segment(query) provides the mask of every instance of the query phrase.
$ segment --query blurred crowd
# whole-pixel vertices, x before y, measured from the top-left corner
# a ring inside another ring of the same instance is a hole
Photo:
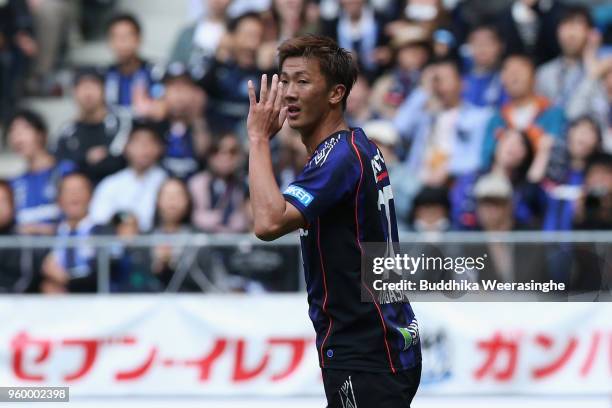
[[[353,52],[361,72],[348,100],[346,114],[351,127],[362,127],[383,153],[390,175],[400,230],[419,231],[612,230],[612,5],[539,0],[511,0],[496,8],[481,1],[403,0],[208,0],[192,2],[193,22],[179,31],[167,61],[148,61],[140,50],[145,33],[137,16],[114,10],[114,1],[82,1],[76,12],[70,0],[7,0],[0,3],[0,115],[8,147],[27,162],[27,171],[14,179],[0,182],[0,235],[55,235],[58,244],[29,263],[30,279],[23,280],[23,250],[2,249],[1,291],[95,291],[95,254],[91,248],[65,245],[67,236],[169,234],[199,231],[210,233],[248,233],[252,224],[246,178],[247,158],[246,118],[249,106],[247,80],[259,84],[262,73],[277,72],[276,48],[284,40],[300,34],[321,33],[335,38],[341,46]],[[52,138],[41,114],[19,104],[21,95],[57,93],[56,71],[62,64],[68,28],[76,18],[85,37],[103,31],[114,60],[104,67],[74,67],[69,91],[79,113]],[[185,264],[211,256],[160,245],[150,250],[124,251],[113,258],[113,291],[179,289],[173,279]],[[273,140],[273,158],[278,184],[283,190],[298,174],[308,158],[298,134],[285,126]],[[100,9],[110,16],[102,29],[86,22]],[[212,285],[210,276],[196,274],[190,278],[197,290]],[[248,279],[230,284],[238,290],[256,290]]]

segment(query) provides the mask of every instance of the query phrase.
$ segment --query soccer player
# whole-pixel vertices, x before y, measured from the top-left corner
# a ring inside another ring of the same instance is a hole
[[[308,293],[309,313],[316,332],[316,345],[329,407],[409,407],[418,387],[421,371],[421,353],[417,322],[409,303],[377,304],[371,291],[372,302],[361,302],[362,282],[360,265],[363,242],[398,242],[398,236],[392,193],[383,157],[360,128],[348,128],[344,115],[346,100],[357,76],[357,68],[349,52],[327,37],[309,35],[286,40],[279,48],[280,75],[273,75],[269,90],[267,77],[263,74],[260,95],[257,102],[253,82],[248,83],[250,107],[247,123],[249,142],[249,179],[255,234],[261,239],[270,241],[299,228]],[[280,130],[286,119],[289,126],[298,131],[310,157],[302,172],[282,194],[274,178],[270,149],[270,138]]]

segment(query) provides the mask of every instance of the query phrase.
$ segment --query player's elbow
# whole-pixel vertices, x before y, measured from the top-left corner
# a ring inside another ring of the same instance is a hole
[[[274,226],[256,226],[254,232],[257,238],[264,241],[269,242],[274,240],[278,238],[282,235],[279,228],[275,228]]]

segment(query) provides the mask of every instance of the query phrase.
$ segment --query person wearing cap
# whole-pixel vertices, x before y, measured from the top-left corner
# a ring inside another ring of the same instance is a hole
[[[477,205],[476,209],[477,217],[480,227],[486,231],[508,231],[512,230],[514,225],[513,210],[513,192],[512,185],[506,176],[498,172],[491,172],[479,178],[474,187],[473,194],[476,199]]]
[[[210,135],[207,124],[204,118],[205,94],[194,82],[190,72],[185,65],[177,62],[169,65],[163,80],[165,89],[163,100],[165,104],[166,116],[161,126],[165,146],[165,150],[161,163],[169,175],[185,180],[197,172],[200,168],[200,164],[210,144]]]
[[[431,56],[431,46],[426,37],[417,32],[401,31],[390,40],[394,56],[391,71],[377,79],[374,84],[371,97],[373,109],[382,117],[392,119],[396,113],[398,108],[418,85],[423,68]]]
[[[524,282],[533,279],[537,281],[543,281],[547,274],[546,253],[543,246],[530,244],[496,242],[491,240],[480,249],[478,245],[467,248],[468,252],[473,251],[478,256],[487,255],[486,267],[479,273],[479,279],[494,279],[507,282]],[[480,177],[474,187],[473,193],[476,199],[476,211],[479,225],[482,231],[500,233],[522,230],[526,227],[514,218],[514,194],[512,184],[506,175],[497,171],[493,171]]]
[[[131,126],[131,118],[124,110],[107,107],[105,100],[104,77],[100,70],[93,68],[84,68],[77,71],[74,80],[74,88],[73,92],[78,111],[76,118],[63,126],[59,133],[54,151],[55,157],[59,160],[69,160],[75,163],[81,172],[87,175],[92,182],[96,184],[105,177],[125,167],[125,162],[122,156]]]
[[[419,232],[441,232],[450,230],[451,225],[450,220],[450,203],[448,195],[449,193],[448,189],[444,187],[426,187],[421,189],[416,196],[413,202],[413,207],[410,216],[410,223],[413,230]]]

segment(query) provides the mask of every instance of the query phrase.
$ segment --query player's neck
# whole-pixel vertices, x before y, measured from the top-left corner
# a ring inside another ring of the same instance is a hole
[[[333,134],[342,130],[349,130],[349,127],[341,113],[339,115],[331,113],[311,130],[304,130],[300,132],[302,140],[307,149],[308,155],[312,155],[319,144],[328,137]]]

